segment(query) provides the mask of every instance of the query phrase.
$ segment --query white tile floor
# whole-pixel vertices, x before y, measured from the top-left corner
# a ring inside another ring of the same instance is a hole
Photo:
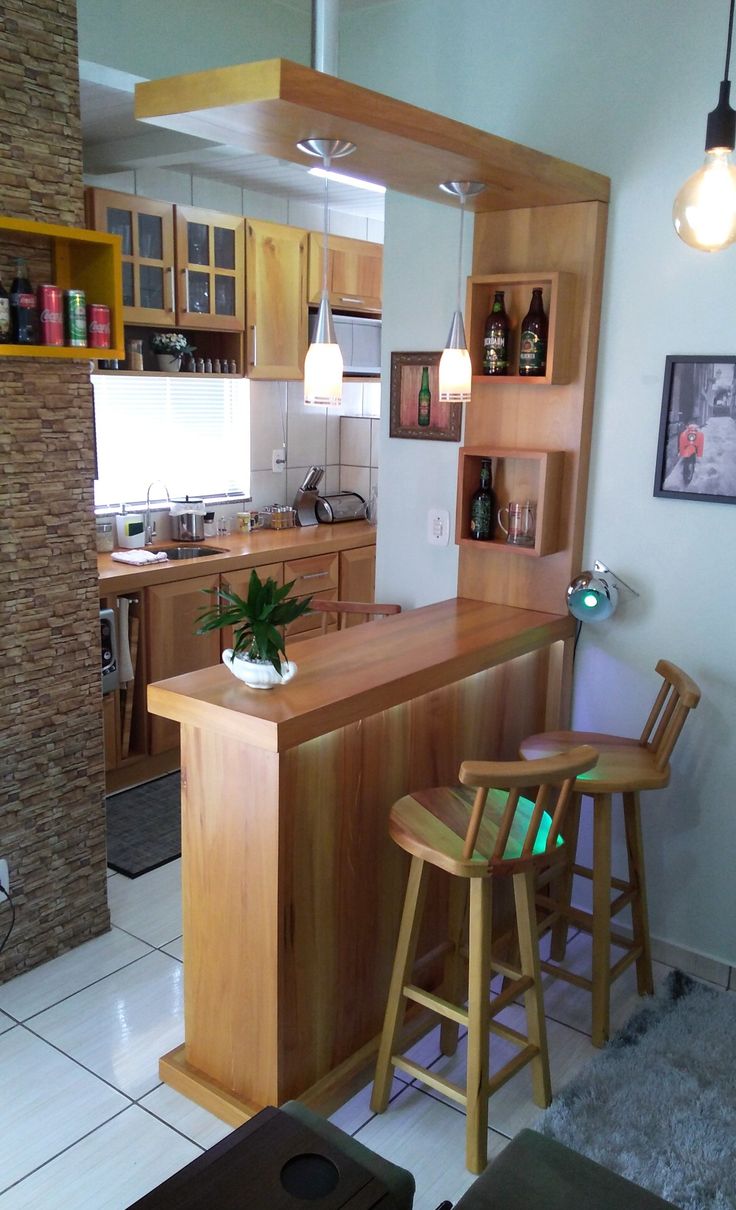
[[[108,879],[113,931],[0,987],[0,1210],[122,1210],[228,1133],[229,1127],[158,1081],[157,1058],[183,1040],[181,940],[180,863],[174,862],[133,881],[115,873]],[[397,1076],[388,1112],[376,1117],[369,1109],[369,1086],[334,1114],[333,1121],[379,1153],[412,1170],[417,1180],[416,1210],[433,1210],[443,1199],[456,1200],[474,1179],[464,1168],[464,1113],[441,1096]],[[547,980],[546,1000],[553,1085],[560,1088],[594,1053],[589,1037],[589,1000],[586,994],[559,981]],[[527,1068],[493,1097],[490,1104],[489,1159],[502,1150],[508,1140],[537,1117]],[[463,1044],[452,1060],[441,1056],[433,1033],[414,1048],[419,1061],[451,1076],[462,1064]],[[637,1003],[632,970],[613,987],[613,1025],[622,1024]],[[571,965],[584,969],[589,941],[577,936],[569,948]],[[504,1043],[491,1047],[494,1066],[504,1062]],[[522,1012],[513,1005],[506,1015],[512,1025]],[[658,982],[668,969],[658,965],[654,975]]]

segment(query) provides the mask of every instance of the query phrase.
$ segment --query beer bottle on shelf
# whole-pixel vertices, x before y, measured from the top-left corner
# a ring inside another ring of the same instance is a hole
[[[19,256],[16,260],[15,276],[11,284],[10,305],[12,342],[20,344],[37,344],[37,303],[36,296],[31,286],[25,259]]]
[[[422,369],[422,374],[420,387],[418,395],[418,409],[417,420],[418,426],[425,427],[429,426],[430,422],[431,398],[429,383],[429,367],[425,366]]]
[[[11,328],[10,305],[9,296],[0,280],[0,344],[10,343],[12,337]]]
[[[519,374],[523,376],[544,376],[546,367],[548,319],[544,311],[541,286],[533,288],[529,310],[522,322],[520,336]]]
[[[481,465],[480,478],[480,486],[472,496],[470,512],[470,537],[477,540],[490,540],[493,534],[494,496],[492,489],[492,482],[491,461],[483,458]]]
[[[485,325],[483,361],[483,374],[488,375],[507,375],[508,368],[509,322],[504,303],[504,291],[496,291],[492,308]]]

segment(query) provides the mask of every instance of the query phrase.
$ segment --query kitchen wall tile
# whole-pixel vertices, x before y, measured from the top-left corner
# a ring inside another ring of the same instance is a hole
[[[367,501],[370,495],[370,471],[368,467],[342,466],[340,473],[340,491],[355,491]]]
[[[251,469],[256,470],[272,470],[272,451],[285,444],[286,412],[286,384],[281,382],[255,382],[251,383],[250,395],[251,403]]]
[[[324,408],[305,406],[300,394],[298,400],[293,397],[294,393],[290,393],[287,411],[287,462],[292,465],[308,466],[313,463],[321,465],[325,465],[326,447],[326,417]]]
[[[275,503],[286,504],[286,475],[282,473],[274,473],[270,471],[254,471],[251,475],[251,499],[252,507],[258,509]]]
[[[135,174],[136,191],[138,195],[185,205],[192,205],[192,178],[189,174],[153,167],[137,168]]]
[[[102,174],[84,174],[84,183],[89,186],[134,194],[135,190],[135,173],[132,169],[127,171]]]
[[[337,210],[330,210],[329,214],[328,227],[330,233],[353,238],[365,239],[367,221],[364,217]]]
[[[311,464],[311,463],[300,466],[289,466],[286,473],[286,502],[291,505],[298,489],[301,485]],[[320,492],[323,488],[324,478],[319,486]]]
[[[385,224],[383,220],[372,218],[367,218],[367,233],[366,238],[373,242],[384,243]]]
[[[243,187],[226,182],[201,177],[194,175],[192,179],[192,189],[193,205],[200,207],[213,209],[230,214],[237,214],[241,213]]]
[[[343,387],[341,413],[342,416],[362,416],[363,400],[363,383],[350,381],[343,381]]]
[[[330,409],[327,414],[326,447],[326,464],[332,464],[339,463],[340,459],[340,426],[341,418],[340,414]]]
[[[287,223],[287,202],[285,198],[243,188],[242,213],[248,217],[255,219],[261,219],[274,222]]]
[[[300,201],[291,199],[288,203],[288,223],[291,225],[321,232],[323,228],[324,216],[323,208],[320,204]]]
[[[381,381],[363,383],[363,415],[375,418],[380,417],[381,413]]]
[[[325,476],[322,484],[320,484],[320,491],[326,493],[335,493],[340,491],[340,471],[341,469],[339,464],[327,464],[325,472]]]
[[[370,442],[371,434],[370,430],[371,422],[362,418],[352,417],[342,417],[340,423],[340,462],[343,467],[348,465],[353,466],[366,467],[370,466]]]
[[[370,467],[377,468],[379,464],[380,438],[380,420],[371,419],[370,422],[371,441],[370,446]]]

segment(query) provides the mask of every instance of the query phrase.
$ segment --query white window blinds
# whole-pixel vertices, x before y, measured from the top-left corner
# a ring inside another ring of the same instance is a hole
[[[147,488],[155,479],[164,481],[172,497],[249,494],[250,472],[249,380],[245,379],[187,378],[144,376],[136,378],[110,375],[93,375],[98,477],[95,482],[95,504],[101,507],[145,499]]]

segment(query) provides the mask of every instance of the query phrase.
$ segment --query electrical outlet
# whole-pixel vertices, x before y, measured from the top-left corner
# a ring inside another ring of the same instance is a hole
[[[448,545],[449,539],[449,511],[439,508],[431,508],[428,513],[428,522],[427,541],[433,545],[444,546]]]
[[[9,871],[8,862],[4,859],[0,859],[0,889],[4,890],[6,894],[10,894]]]
[[[272,471],[275,473],[280,473],[284,471],[286,463],[285,447],[280,447],[272,450]]]

